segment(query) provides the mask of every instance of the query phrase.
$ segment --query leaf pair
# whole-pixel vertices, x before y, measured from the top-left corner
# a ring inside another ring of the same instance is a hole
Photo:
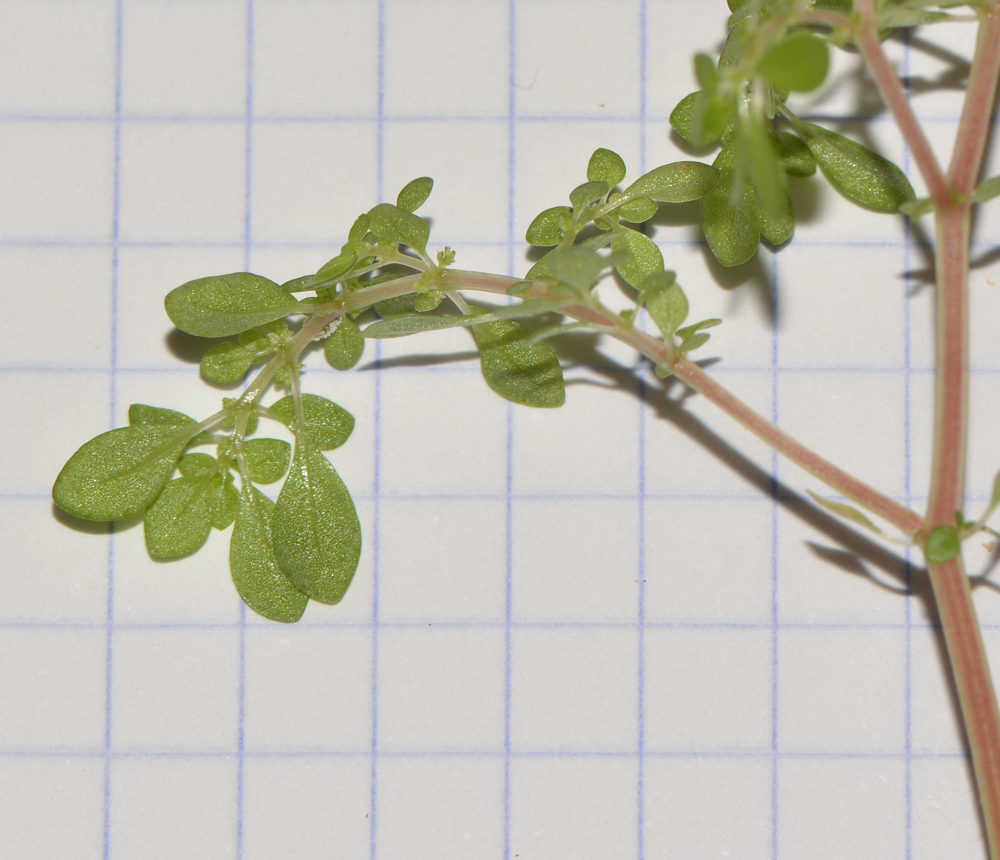
[[[310,597],[324,603],[337,603],[343,598],[356,569],[361,547],[361,531],[353,501],[337,472],[321,452],[339,447],[349,438],[354,426],[353,416],[333,402],[315,395],[303,394],[300,414],[293,395],[280,399],[267,412],[296,433],[295,454],[286,480],[275,504],[251,484],[243,487],[230,550],[230,565],[234,582],[243,599],[257,612],[275,620],[291,622],[300,618]],[[286,444],[281,473],[288,465]]]
[[[310,598],[333,604],[341,600],[352,580],[360,554],[361,542],[360,526],[354,506],[346,487],[326,457],[307,443],[298,442],[291,470],[276,503],[252,486],[243,489],[230,548],[230,564],[233,580],[242,598],[257,612],[274,620],[293,623],[301,617]]]

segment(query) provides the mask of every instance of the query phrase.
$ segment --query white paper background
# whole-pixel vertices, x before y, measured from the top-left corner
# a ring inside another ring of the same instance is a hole
[[[161,306],[167,290],[194,277],[249,268],[278,281],[314,270],[337,250],[354,218],[419,174],[434,175],[432,245],[452,245],[462,267],[522,274],[527,223],[584,179],[588,154],[602,144],[622,153],[634,173],[687,156],[669,135],[668,112],[692,87],[690,53],[718,47],[727,10],[721,0],[10,0],[0,1],[0,439],[0,856],[14,858],[426,858],[436,860],[588,858],[972,858],[985,856],[966,761],[919,570],[914,598],[901,595],[906,566],[806,504],[801,491],[818,488],[696,397],[667,404],[657,381],[614,344],[564,345],[569,402],[553,413],[508,406],[484,387],[464,332],[385,343],[347,374],[310,359],[307,385],[354,412],[358,429],[332,459],[355,495],[366,536],[361,568],[340,607],[315,606],[292,628],[245,612],[228,578],[226,534],[183,562],[153,564],[135,525],[108,534],[54,512],[48,490],[60,466],[84,440],[124,421],[130,402],[150,402],[201,416],[216,410],[221,392],[198,381],[198,345],[172,331]],[[691,297],[695,317],[724,317],[704,355],[723,382],[818,450],[905,503],[923,504],[929,444],[931,306],[920,236],[894,218],[856,210],[818,183],[796,183],[801,226],[791,246],[732,272],[718,267],[698,240],[696,204],[664,211],[653,234]],[[979,512],[996,468],[998,266],[973,271],[973,428],[969,512]],[[857,59],[842,55],[824,97],[799,106],[907,164],[895,128],[855,91]],[[954,85],[915,100],[942,152],[954,131],[962,78],[916,40],[890,48],[913,76]],[[1000,597],[985,586],[975,591],[997,660]],[[996,214],[985,209],[974,256],[995,259]],[[964,50],[971,33],[948,27],[927,37]],[[989,555],[974,541],[968,559],[978,571]]]

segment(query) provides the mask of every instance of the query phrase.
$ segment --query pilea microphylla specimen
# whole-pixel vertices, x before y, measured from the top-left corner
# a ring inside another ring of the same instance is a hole
[[[982,531],[1000,503],[1000,475],[987,509],[973,521],[963,512],[968,400],[968,275],[971,208],[1000,194],[1000,176],[978,184],[1000,69],[1000,2],[996,0],[730,0],[730,34],[717,60],[700,53],[693,62],[699,89],[682,99],[669,118],[676,133],[695,146],[720,148],[712,165],[689,161],[666,164],[626,184],[624,160],[608,149],[596,149],[568,203],[542,211],[526,231],[529,244],[550,249],[521,279],[454,269],[451,249],[428,252],[429,223],[416,213],[431,193],[432,179],[419,177],[401,190],[395,204],[381,203],[357,218],[340,252],[314,273],[280,285],[256,274],[238,273],[190,281],[166,296],[166,313],[181,331],[205,338],[236,338],[211,347],[201,360],[201,374],[215,383],[238,383],[254,366],[261,368],[239,397],[224,399],[221,410],[200,421],[173,410],[136,404],[129,409],[129,426],[102,434],[79,448],[57,477],[52,495],[60,508],[85,519],[111,521],[143,514],[149,554],[163,560],[195,552],[212,531],[233,525],[229,566],[239,594],[258,614],[287,623],[299,620],[310,598],[330,605],[342,599],[357,566],[363,536],[351,497],[325,453],[341,446],[353,430],[353,417],[337,403],[302,391],[301,355],[317,339],[334,369],[356,366],[368,338],[393,338],[454,326],[466,326],[478,345],[484,379],[501,397],[530,407],[558,407],[566,398],[560,363],[546,339],[577,329],[602,333],[630,345],[652,362],[659,377],[680,379],[853,505],[811,496],[827,510],[886,537],[869,515],[875,515],[924,552],[963,713],[992,859],[1000,860],[1000,717],[961,554],[962,540]],[[755,254],[761,239],[778,246],[792,239],[795,222],[788,177],[812,177],[818,169],[840,194],[867,209],[935,219],[937,275],[937,364],[931,492],[927,512],[918,515],[817,455],[740,402],[690,358],[720,320],[689,321],[689,302],[655,243],[641,230],[662,205],[701,200],[702,228],[712,253],[725,266],[741,265]],[[978,33],[950,167],[939,166],[880,41],[894,29],[957,20],[976,21]],[[789,93],[813,91],[827,78],[830,44],[859,51],[906,141],[928,193],[919,199],[899,167],[856,142],[797,116],[786,104]],[[631,288],[635,306],[617,313],[601,302],[599,284],[613,274]],[[295,445],[259,434],[263,418],[291,429]],[[469,303],[468,291],[514,297],[512,304],[480,307]],[[559,322],[532,329],[517,321],[542,315]],[[652,337],[636,324],[644,312],[660,334]],[[257,488],[285,480],[275,500]],[[284,395],[264,402],[273,387]]]

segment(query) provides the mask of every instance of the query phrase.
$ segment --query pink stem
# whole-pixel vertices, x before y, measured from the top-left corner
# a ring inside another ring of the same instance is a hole
[[[949,187],[927,139],[914,113],[901,83],[892,68],[878,37],[877,28],[872,16],[872,0],[857,0],[856,7],[862,16],[862,26],[855,31],[854,36],[886,104],[892,113],[910,149],[913,158],[928,188],[929,194],[937,205],[944,205],[951,200]]]

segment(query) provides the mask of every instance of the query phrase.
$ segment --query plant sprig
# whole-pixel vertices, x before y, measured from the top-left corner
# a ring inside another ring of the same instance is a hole
[[[559,407],[566,397],[562,368],[550,340],[582,329],[618,338],[649,358],[659,378],[679,378],[847,501],[811,496],[825,511],[884,538],[889,536],[872,516],[891,524],[924,553],[962,705],[993,858],[1000,860],[1000,717],[961,554],[963,541],[984,530],[1000,503],[1000,475],[981,518],[969,522],[962,511],[968,404],[968,260],[971,208],[1000,196],[1000,176],[978,181],[1000,69],[1000,2],[991,0],[730,0],[730,33],[718,57],[699,53],[692,66],[698,89],[681,99],[669,118],[675,132],[695,148],[719,148],[711,165],[690,159],[660,166],[625,185],[626,165],[617,152],[597,148],[567,202],[543,210],[527,228],[527,243],[548,250],[520,279],[453,269],[453,250],[429,251],[430,223],[416,213],[432,193],[433,180],[420,176],[401,190],[394,203],[379,203],[356,219],[338,253],[312,273],[281,284],[244,271],[189,281],[166,296],[167,315],[178,328],[196,337],[229,339],[204,353],[200,373],[212,383],[235,384],[260,367],[243,391],[202,422],[173,410],[134,404],[127,425],[87,441],[69,460],[54,483],[53,499],[70,514],[95,521],[143,516],[149,554],[164,559],[190,554],[202,546],[211,531],[233,527],[229,555],[233,581],[248,606],[268,618],[292,623],[301,617],[310,599],[331,604],[341,601],[357,568],[363,538],[353,500],[326,454],[347,443],[355,421],[335,402],[302,391],[305,349],[318,340],[331,367],[346,371],[358,365],[369,339],[404,337],[447,328],[466,328],[478,348],[484,382],[507,401],[536,408]],[[701,227],[712,254],[723,266],[738,266],[755,256],[762,240],[776,247],[793,239],[796,223],[792,184],[820,176],[849,201],[870,210],[915,218],[934,213],[938,248],[938,368],[931,498],[926,514],[913,512],[808,449],[738,400],[691,359],[721,320],[688,321],[690,303],[648,226],[662,205],[701,201]],[[880,42],[894,29],[955,20],[976,20],[980,29],[952,163],[946,171],[939,165]],[[900,167],[856,141],[801,117],[787,104],[791,93],[813,93],[829,75],[831,47],[856,47],[867,64],[928,188],[920,199]],[[630,308],[614,312],[601,297],[602,285],[613,280],[633,299]],[[256,434],[262,418],[281,423],[295,443]],[[504,295],[507,304],[474,304],[466,293]],[[282,482],[275,500],[260,488]],[[282,389],[281,398],[265,404],[272,389]]]

